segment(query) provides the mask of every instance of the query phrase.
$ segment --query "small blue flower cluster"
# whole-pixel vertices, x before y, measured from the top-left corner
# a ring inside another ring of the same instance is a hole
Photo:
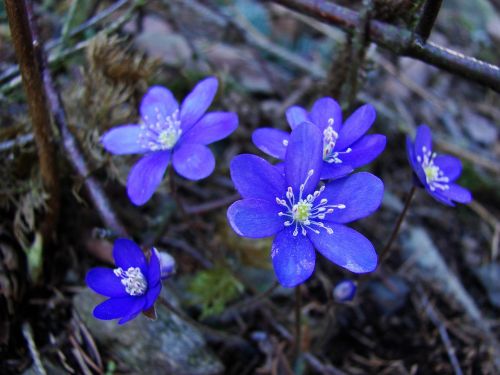
[[[309,279],[315,268],[316,250],[332,262],[354,273],[371,273],[377,266],[377,254],[370,240],[346,224],[370,215],[378,209],[383,199],[384,184],[378,177],[366,172],[352,172],[372,161],[385,149],[386,137],[379,134],[366,134],[375,121],[376,111],[370,104],[362,106],[343,122],[340,105],[333,98],[325,97],[316,101],[309,112],[295,105],[285,112],[291,133],[271,128],[259,128],[253,134],[252,139],[256,147],[266,154],[279,160],[275,165],[256,155],[244,154],[236,156],[230,164],[231,178],[242,199],[232,203],[227,212],[228,223],[238,235],[251,238],[274,236],[271,252],[272,261],[277,280],[285,287],[294,287]],[[211,174],[215,166],[215,159],[207,145],[226,137],[238,127],[238,116],[231,112],[206,112],[216,93],[219,82],[212,76],[198,83],[180,106],[168,88],[153,86],[145,95],[140,106],[141,121],[137,124],[127,124],[112,129],[102,136],[103,147],[112,154],[143,154],[131,170],[127,182],[127,193],[134,205],[143,205],[150,199],[162,180],[170,161],[178,174],[190,180],[200,180]],[[101,319],[119,319],[120,325],[152,308],[161,290],[161,280],[172,275],[176,262],[167,254],[151,249],[149,260],[134,242],[119,238],[114,246],[115,269],[95,268],[89,271],[86,281],[91,289],[110,298],[95,308],[94,317]],[[461,162],[454,157],[432,153],[430,128],[422,124],[418,129],[415,141],[407,140],[407,153],[417,183],[439,202],[450,205],[454,202],[466,203],[471,200],[470,192],[454,183],[461,173]],[[346,302],[354,297],[356,287],[354,283],[345,281],[336,288],[335,299]]]

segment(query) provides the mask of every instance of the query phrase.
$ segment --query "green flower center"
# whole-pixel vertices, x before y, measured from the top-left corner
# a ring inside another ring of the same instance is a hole
[[[298,203],[294,205],[292,209],[293,219],[294,219],[302,223],[306,222],[308,219],[310,215],[312,204],[307,202],[303,200]]]

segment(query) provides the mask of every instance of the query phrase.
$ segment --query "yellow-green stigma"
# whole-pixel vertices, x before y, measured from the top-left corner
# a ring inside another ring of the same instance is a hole
[[[180,129],[170,129],[169,127],[169,129],[162,131],[158,137],[158,141],[163,147],[161,148],[166,149],[171,149],[176,143],[179,137],[181,132]]]
[[[312,206],[312,204],[311,204],[306,201],[300,201],[300,202],[294,205],[292,209],[293,217],[296,220],[302,223],[306,222],[308,220]]]

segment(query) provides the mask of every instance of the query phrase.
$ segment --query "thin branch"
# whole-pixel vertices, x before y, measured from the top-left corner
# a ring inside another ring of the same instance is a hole
[[[60,205],[59,197],[60,192],[54,143],[54,137],[51,126],[51,118],[47,103],[47,99],[43,84],[42,67],[38,58],[42,49],[41,43],[38,37],[34,35],[26,1],[12,0],[5,0],[5,8],[7,13],[12,39],[20,69],[30,115],[32,122],[34,137],[36,143],[40,166],[40,171],[44,188],[48,194],[47,209],[42,226],[42,234],[45,241],[51,239],[58,221]]]
[[[451,73],[459,75],[481,84],[500,93],[500,68],[495,65],[473,58],[424,40],[419,35],[414,35],[411,31],[375,20],[371,20],[369,27],[369,34],[370,40],[382,46],[399,55],[411,57],[441,68]],[[361,17],[358,13],[347,8],[326,1],[308,0],[265,0],[280,4],[288,8],[308,15],[319,20],[335,25],[350,33],[354,33],[361,23]]]
[[[442,0],[427,0],[424,6],[423,11],[418,24],[415,31],[422,39],[423,41],[427,41],[428,37],[429,37],[437,17],[442,4]]]

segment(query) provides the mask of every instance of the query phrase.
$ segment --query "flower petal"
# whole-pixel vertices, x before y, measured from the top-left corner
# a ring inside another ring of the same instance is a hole
[[[432,151],[432,135],[430,129],[427,125],[420,125],[417,129],[415,140],[415,153],[416,157],[423,157],[423,153],[424,147],[428,151]]]
[[[342,112],[341,108],[337,102],[333,99],[329,97],[325,97],[316,101],[313,106],[309,115],[310,120],[319,127],[321,131],[322,131],[331,124],[333,129],[338,133],[342,122]],[[333,118],[333,124],[330,123]]]
[[[115,275],[112,269],[101,267],[97,267],[90,270],[89,271],[86,276],[86,285],[93,290],[98,293],[108,297],[123,297],[128,296],[124,286],[121,282],[121,279]]]
[[[439,202],[449,206],[454,207],[455,205],[450,199],[443,194],[443,190],[431,190],[426,184],[425,189],[429,195],[435,199]]]
[[[149,150],[142,146],[138,141],[141,130],[139,125],[132,125],[124,125],[113,128],[106,132],[101,138],[101,142],[106,151],[116,155],[143,153]]]
[[[345,204],[345,209],[334,209],[334,212],[325,216],[326,221],[338,223],[347,223],[370,215],[379,208],[383,198],[384,186],[383,182],[377,177],[367,172],[360,172],[344,178],[330,182],[326,186],[324,191],[320,196],[321,199],[328,199],[328,205]]]
[[[350,152],[339,153],[338,157],[342,162],[355,168],[368,164],[381,154],[385,148],[386,142],[386,138],[384,135],[376,134],[371,134],[363,137],[352,145]]]
[[[148,268],[148,274],[144,276],[146,276],[147,277],[148,287],[152,287],[158,284],[160,280],[161,276],[161,272],[160,261],[156,250],[152,248]]]
[[[119,318],[127,316],[141,310],[144,305],[146,300],[145,296],[136,297],[128,296],[129,297],[115,298],[111,298],[107,300],[96,306],[93,312],[94,316],[98,319],[105,320],[110,320]]]
[[[286,190],[285,180],[280,170],[273,166],[265,160],[255,155],[245,154],[234,157],[230,164],[230,171],[231,177],[236,188],[243,198],[253,198],[266,200],[274,203],[277,196],[281,198]]]
[[[271,236],[284,228],[284,219],[279,215],[280,207],[276,202],[271,202],[259,199],[244,199],[235,202],[228,208],[227,217],[230,225],[237,234],[244,237],[255,238],[259,238]]]
[[[438,192],[440,193],[447,198],[456,202],[466,204],[472,201],[472,196],[469,190],[460,186],[456,184],[449,184],[449,188],[445,190]]]
[[[238,127],[238,116],[232,112],[212,112],[205,115],[190,129],[186,132],[181,141],[185,143],[201,144],[206,145],[217,141],[227,137],[229,135]]]
[[[340,129],[338,139],[336,143],[336,148],[339,150],[344,150],[359,139],[365,134],[375,121],[376,115],[374,107],[370,104],[366,104],[356,110],[343,124]]]
[[[132,168],[129,174],[127,184],[127,192],[132,203],[139,206],[144,204],[150,199],[161,182],[170,160],[171,151],[165,150],[167,151],[158,151],[147,154],[138,161]]]
[[[170,90],[162,86],[152,86],[143,97],[140,106],[140,113],[144,122],[148,124],[156,122],[159,113],[163,119],[170,116],[179,108],[178,102],[173,95]]]
[[[218,80],[214,77],[209,77],[199,82],[183,101],[180,112],[181,128],[183,132],[187,132],[203,115],[211,104],[217,91],[218,85]]]
[[[321,174],[323,146],[322,135],[316,126],[309,123],[304,123],[299,125],[292,131],[285,158],[285,174],[287,182],[293,189],[296,194],[299,192],[300,187],[306,180],[311,169],[313,172],[304,188],[304,196],[312,192],[317,186]]]
[[[424,187],[426,183],[426,181],[425,174],[421,166],[418,162],[416,158],[415,151],[415,147],[410,137],[406,136],[406,150],[409,163],[413,171],[420,182]]]
[[[199,144],[190,144],[182,143],[178,148],[174,149],[172,162],[177,173],[189,180],[199,180],[205,178],[211,174],[215,167],[215,160],[211,151],[207,146]]]
[[[291,228],[287,228],[277,234],[273,242],[272,247],[271,254],[274,270],[278,280],[282,286],[290,288],[299,285],[308,279],[312,274],[314,270],[316,257],[314,249],[310,240],[301,234],[293,236]]]
[[[462,165],[461,160],[455,157],[447,155],[438,155],[434,160],[434,164],[438,166],[443,172],[444,176],[448,177],[450,182],[456,180],[460,176],[462,169]]]
[[[146,310],[152,307],[153,306],[161,291],[162,286],[161,282],[160,282],[153,287],[149,289],[146,295],[146,300],[144,308],[141,310]]]
[[[259,128],[254,131],[252,135],[252,140],[255,146],[260,150],[266,154],[282,160],[285,158],[286,149],[289,142],[290,135],[284,131],[278,129],[270,128]]]
[[[307,112],[304,108],[297,106],[292,106],[286,110],[286,117],[289,124],[292,130],[297,126],[304,122],[306,122],[310,121]]]
[[[324,230],[320,230],[318,234],[312,231],[308,231],[308,236],[317,250],[328,259],[334,263],[354,273],[366,273],[375,270],[377,263],[377,255],[371,242],[365,237],[358,232],[346,226],[337,224],[329,224],[328,226],[333,230],[333,234],[329,234]]]
[[[124,271],[131,267],[139,267],[143,275],[147,277],[147,268],[146,259],[144,254],[140,247],[134,242],[128,239],[122,238],[115,240],[113,248],[113,256],[117,267],[121,267]]]
[[[322,170],[321,175],[321,180],[332,180],[341,178],[346,176],[351,173],[354,169],[350,165],[331,163],[323,162]]]

